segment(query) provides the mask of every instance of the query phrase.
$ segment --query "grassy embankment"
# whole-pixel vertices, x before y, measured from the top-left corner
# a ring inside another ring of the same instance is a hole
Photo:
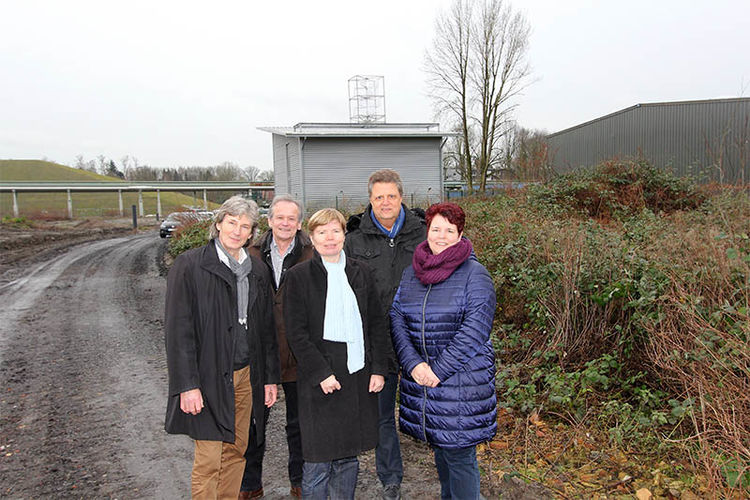
[[[34,160],[0,160],[0,182],[5,181],[118,181],[118,179],[50,162]],[[18,193],[19,216],[29,219],[50,219],[67,217],[67,193]],[[72,192],[74,217],[105,216],[110,217],[119,215],[117,192],[97,193],[82,193]],[[191,196],[180,193],[161,192],[162,209],[165,215],[170,212],[184,210],[186,206],[202,205],[202,195],[195,199]],[[8,193],[0,193],[0,217],[13,216],[12,195]],[[143,192],[144,213],[155,214],[157,209],[156,192]],[[138,196],[136,192],[123,192],[123,205],[125,217],[129,217],[131,205],[138,205]],[[209,202],[209,209],[214,209],[219,205]]]
[[[468,213],[466,234],[473,242],[478,256],[492,274],[499,300],[492,336],[498,358],[497,387],[500,404],[498,436],[480,449],[480,465],[491,486],[517,476],[542,483],[562,498],[632,498],[640,489],[639,498],[746,498],[750,493],[750,316],[750,204],[746,190],[717,187],[700,188],[640,162],[608,162],[590,171],[575,172],[549,183],[488,198],[469,198],[459,201]],[[193,227],[169,242],[172,255],[205,242],[205,228]]]

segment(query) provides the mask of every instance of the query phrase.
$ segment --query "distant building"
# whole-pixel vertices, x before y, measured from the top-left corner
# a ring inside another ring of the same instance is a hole
[[[338,207],[352,212],[368,204],[367,181],[373,171],[383,168],[392,168],[400,174],[404,185],[404,200],[407,205],[426,205],[440,201],[443,191],[442,146],[445,138],[453,133],[439,132],[439,125],[435,123],[300,123],[292,127],[263,127],[259,129],[272,134],[275,193],[287,193],[302,201],[308,212],[325,207]]]
[[[582,166],[592,166],[610,158],[641,157],[647,159],[655,166],[670,168],[677,174],[702,176],[703,180],[713,180],[728,183],[747,183],[750,178],[750,98],[708,100],[639,104],[552,134],[547,136],[552,165],[557,172],[563,172]]]

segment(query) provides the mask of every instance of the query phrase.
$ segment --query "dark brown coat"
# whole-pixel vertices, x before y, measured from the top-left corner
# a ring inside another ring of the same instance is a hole
[[[295,238],[295,245],[289,254],[284,258],[280,282],[277,289],[273,277],[273,268],[271,254],[272,231],[268,230],[257,243],[248,249],[249,254],[262,260],[268,267],[275,290],[274,303],[274,316],[281,367],[281,382],[295,382],[297,378],[297,363],[289,347],[286,336],[283,311],[283,292],[287,271],[297,264],[313,258],[314,250],[307,234],[302,231],[297,231]]]
[[[169,381],[169,390],[165,428],[168,433],[189,435],[192,439],[234,442],[234,398],[233,375],[234,342],[233,329],[237,321],[236,279],[233,273],[218,258],[214,241],[205,246],[185,252],[176,259],[168,275],[165,314],[165,336]],[[272,279],[264,263],[252,256],[252,270],[248,277],[250,285],[247,317],[248,321],[247,337],[250,350],[250,375],[253,393],[253,408],[264,406],[264,385],[280,383],[279,360],[272,314]],[[186,414],[180,408],[180,393],[195,388],[201,388],[205,408],[197,415]],[[262,419],[255,419],[252,423],[256,428],[255,436],[264,436]]]
[[[325,314],[327,285],[327,272],[317,252],[313,258],[290,269],[287,275],[284,295],[286,332],[289,343],[298,362],[298,396],[303,455],[305,461],[324,462],[357,455],[376,446],[378,439],[378,394],[368,392],[371,374],[387,375],[390,342],[386,322],[370,270],[365,263],[347,257],[345,272],[357,300],[363,324],[365,351],[365,367],[354,374],[349,374],[347,367],[347,348],[345,343],[323,340],[323,326]],[[322,392],[319,383],[334,374],[342,387],[328,396]]]

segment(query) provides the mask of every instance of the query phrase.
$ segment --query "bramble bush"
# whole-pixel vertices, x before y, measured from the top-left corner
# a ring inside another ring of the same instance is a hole
[[[548,412],[576,425],[584,421],[604,426],[614,443],[634,447],[670,444],[688,450],[695,466],[701,467],[713,480],[715,489],[740,487],[750,479],[750,364],[748,303],[750,298],[750,204],[746,191],[729,188],[704,189],[640,161],[610,161],[596,168],[564,175],[548,183],[490,198],[470,198],[461,202],[468,215],[466,232],[497,286],[498,304],[493,340],[499,360],[497,382],[501,405],[523,412]]]
[[[208,230],[212,220],[204,220],[192,219],[179,227],[173,234],[168,244],[168,251],[171,256],[176,258],[180,254],[187,250],[205,245],[208,241]]]

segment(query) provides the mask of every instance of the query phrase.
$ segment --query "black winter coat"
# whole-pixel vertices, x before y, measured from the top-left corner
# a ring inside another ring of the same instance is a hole
[[[258,243],[248,248],[249,254],[263,260],[270,272],[275,291],[274,300],[274,317],[281,364],[281,382],[295,382],[297,378],[296,361],[289,347],[285,331],[283,308],[283,291],[287,271],[296,264],[308,260],[313,256],[314,250],[307,234],[299,229],[295,236],[295,244],[291,251],[284,258],[279,285],[277,289],[272,275],[273,267],[271,253],[272,232],[269,230],[263,235]]]
[[[386,321],[378,296],[373,287],[371,273],[365,264],[347,257],[345,272],[356,297],[362,319],[365,349],[365,367],[350,375],[347,366],[347,347],[345,343],[323,340],[323,333],[327,287],[327,272],[317,251],[312,259],[296,265],[288,271],[284,295],[286,332],[289,343],[298,362],[298,378],[297,382],[303,457],[305,461],[324,462],[357,455],[376,446],[378,439],[378,394],[369,392],[370,375],[376,374],[385,376],[387,372],[390,344]],[[333,374],[341,385],[341,389],[325,395],[318,384]]]
[[[234,398],[233,375],[234,343],[233,330],[237,322],[236,278],[229,268],[219,260],[214,241],[205,246],[185,252],[176,259],[168,275],[165,314],[165,335],[169,380],[169,392],[165,428],[168,433],[189,435],[192,439],[234,442]],[[252,270],[248,277],[250,284],[247,316],[248,324],[247,335],[250,354],[250,376],[253,394],[253,408],[264,407],[264,385],[279,383],[279,359],[272,313],[272,279],[265,264],[251,255]],[[190,415],[180,410],[180,393],[195,388],[201,388],[205,406],[198,415]],[[256,426],[255,436],[264,436],[262,419],[255,419],[251,424]]]
[[[404,224],[395,238],[390,239],[375,226],[370,215],[372,207],[369,203],[364,212],[350,217],[347,223],[347,232],[344,246],[344,250],[347,256],[365,261],[374,272],[375,284],[383,309],[382,314],[387,317],[394,297],[399,287],[404,269],[411,266],[414,250],[426,237],[426,228],[423,213],[418,215],[408,209],[402,203],[402,208],[405,212]],[[389,373],[398,373],[398,364],[395,354],[389,361]]]

